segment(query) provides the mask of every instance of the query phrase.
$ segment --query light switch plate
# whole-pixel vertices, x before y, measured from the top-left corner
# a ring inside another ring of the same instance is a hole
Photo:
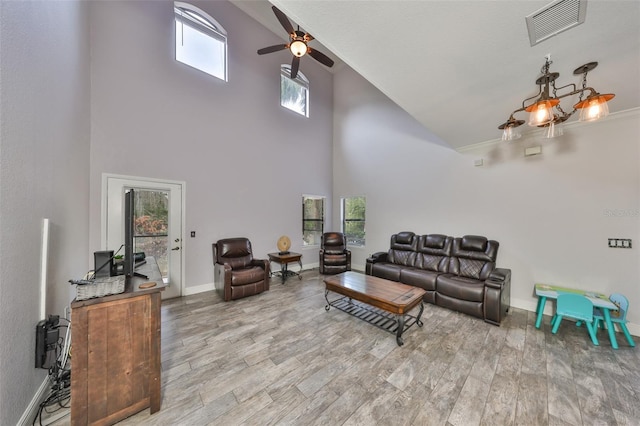
[[[538,146],[534,146],[526,148],[525,149],[525,156],[531,156],[541,154],[541,147],[539,144]]]

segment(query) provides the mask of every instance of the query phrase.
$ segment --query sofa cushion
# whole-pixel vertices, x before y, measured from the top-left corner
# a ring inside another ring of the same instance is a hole
[[[416,261],[416,253],[418,237],[412,232],[400,232],[400,233],[392,235],[391,240],[390,247],[387,258],[388,262],[398,265],[410,266],[414,266]]]
[[[323,261],[325,266],[342,265],[346,265],[347,263],[347,255],[343,253],[341,254],[329,254],[325,253],[324,256]]]
[[[400,273],[403,266],[390,263],[377,263],[372,265],[372,275],[378,277],[398,282],[400,281]]]
[[[487,238],[482,236],[476,236],[469,235],[462,237],[460,246],[463,250],[485,252],[488,242]]]
[[[231,286],[243,285],[260,281],[265,279],[265,270],[259,266],[247,267],[249,268],[236,269],[232,270],[231,275]]]
[[[448,272],[449,264],[449,257],[451,253],[452,238],[441,234],[420,235],[417,245],[417,252],[416,267],[427,270],[441,272]]]
[[[479,281],[482,268],[488,263],[483,261],[463,258],[459,258],[459,276],[475,279]]]
[[[459,299],[476,302],[482,302],[484,299],[484,282],[470,278],[458,276],[450,274],[446,274],[438,276],[436,284],[436,289],[438,293]]]
[[[446,308],[460,312],[480,318],[484,318],[483,307],[483,302],[476,302],[458,299],[456,298],[447,296],[436,292],[435,297],[435,304]]]
[[[451,255],[448,272],[459,276],[481,280],[486,280],[494,269],[499,245],[497,241],[492,240],[488,240],[484,237],[478,236],[463,236],[465,237],[453,239]]]
[[[405,284],[414,286],[422,288],[427,290],[436,291],[436,279],[440,273],[421,269],[413,268],[403,268],[400,273],[400,282]]]
[[[419,245],[418,250],[422,251],[426,249],[441,250],[445,249],[445,245],[450,241],[446,235],[438,234],[428,234],[420,237]],[[445,252],[441,254],[446,254]]]
[[[322,241],[321,245],[324,250],[324,253],[333,254],[344,254],[346,247],[346,242],[344,236],[344,234],[336,232],[330,232],[322,234]]]
[[[407,231],[403,231],[405,232],[400,232],[394,235],[392,235],[391,242],[391,246],[393,249],[394,244],[405,245],[411,246],[413,244],[415,237],[415,233]]]

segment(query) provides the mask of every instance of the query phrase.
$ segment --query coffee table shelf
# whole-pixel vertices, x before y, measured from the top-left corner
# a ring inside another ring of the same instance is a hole
[[[398,322],[396,315],[354,300],[346,296],[340,297],[334,301],[329,301],[327,296],[328,290],[324,294],[328,302],[324,309],[328,311],[332,307],[333,307],[362,320],[381,329],[397,335],[398,327]],[[404,314],[404,324],[402,332],[398,338],[398,345],[402,347],[403,343],[401,335],[412,326],[417,323],[419,327],[423,326],[423,322],[419,319],[423,313],[424,305],[421,304],[419,313],[417,317],[409,314]]]
[[[403,346],[402,334],[414,324],[423,325],[420,319],[424,309],[423,296],[427,292],[423,289],[395,282],[350,271],[324,278],[326,288],[325,293],[326,305],[324,310],[329,311],[332,306],[347,313],[363,320],[377,327],[396,334],[396,341],[399,346]],[[329,291],[341,295],[337,299],[329,300]],[[408,313],[420,305],[418,316],[413,316]]]

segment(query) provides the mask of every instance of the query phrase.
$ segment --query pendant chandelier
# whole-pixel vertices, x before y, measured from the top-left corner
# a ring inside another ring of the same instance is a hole
[[[598,66],[598,62],[590,62],[579,67],[574,70],[573,75],[582,75],[582,87],[578,88],[575,84],[569,84],[564,86],[556,87],[556,80],[560,74],[555,72],[550,72],[549,68],[552,63],[548,56],[541,70],[543,75],[536,80],[539,90],[538,94],[526,99],[522,103],[522,107],[512,112],[508,120],[497,128],[503,130],[502,140],[514,140],[521,136],[517,128],[526,122],[515,118],[514,113],[523,112],[529,112],[528,125],[535,127],[545,127],[545,137],[550,138],[561,135],[562,131],[558,125],[571,117],[576,111],[580,110],[579,121],[593,121],[607,116],[609,112],[607,102],[613,98],[615,94],[600,94],[592,88],[587,86],[587,73]],[[579,100],[573,107],[573,111],[565,112],[560,104],[561,99],[573,95],[579,95]],[[561,93],[565,90],[569,92]]]

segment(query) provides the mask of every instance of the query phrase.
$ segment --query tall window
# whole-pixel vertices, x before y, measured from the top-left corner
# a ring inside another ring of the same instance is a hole
[[[309,81],[299,70],[295,79],[290,79],[291,69],[290,65],[284,64],[281,67],[281,105],[297,113],[306,117],[309,117]]]
[[[351,197],[343,198],[341,203],[342,217],[342,228],[346,238],[348,245],[357,246],[365,246],[365,222],[366,198],[362,196],[358,196],[356,197]]]
[[[175,46],[176,60],[227,82],[227,34],[223,27],[207,14],[200,9],[187,3],[174,2],[175,24]]]
[[[304,195],[303,198],[302,220],[303,230],[303,246],[319,245],[323,231],[324,219],[324,205],[325,197],[317,196]]]

